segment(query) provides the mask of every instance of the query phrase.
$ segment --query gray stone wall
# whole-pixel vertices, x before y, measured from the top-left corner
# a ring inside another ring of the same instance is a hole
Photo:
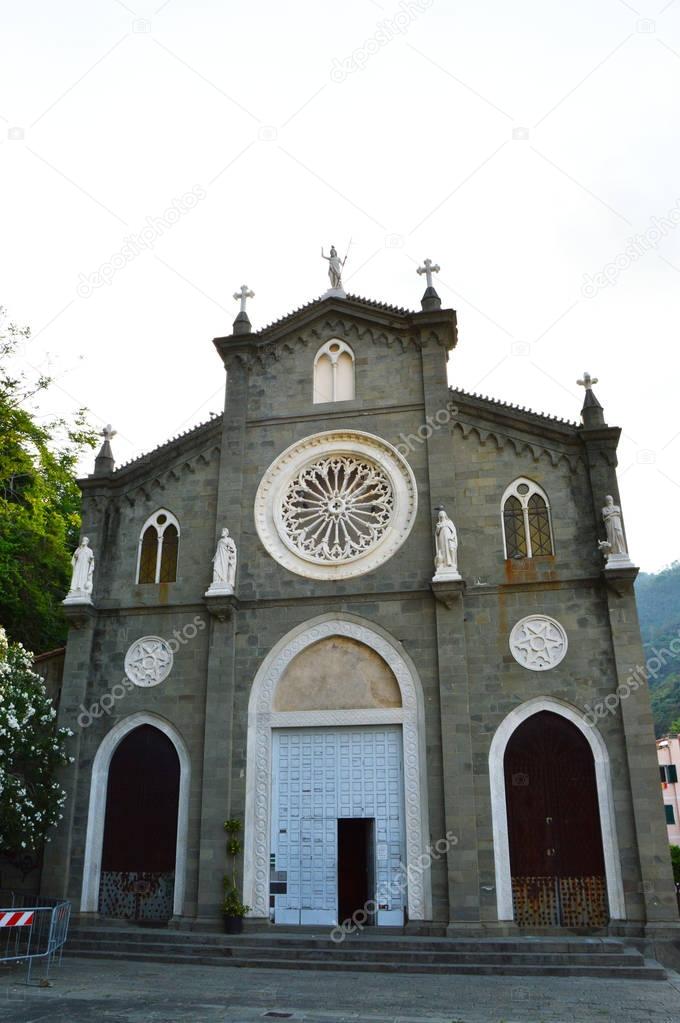
[[[230,363],[222,441],[204,438],[173,464],[172,449],[131,470],[128,490],[124,473],[86,488],[85,524],[98,558],[95,600],[100,613],[70,637],[60,724],[67,724],[123,677],[123,656],[132,640],[151,634],[167,637],[200,614],[208,626],[178,650],[171,676],[159,687],[130,692],[107,714],[76,732],[77,769],[70,773],[71,811],[50,861],[52,885],[68,877],[68,891],[77,903],[80,888],[91,762],[111,724],[140,709],[159,714],[177,727],[191,752],[192,770],[186,915],[207,919],[218,916],[224,845],[223,818],[245,815],[247,705],[252,681],[269,650],[294,627],[329,611],[349,612],[382,627],[403,645],[417,667],[424,694],[431,839],[436,840],[451,827],[461,837],[457,848],[433,869],[433,917],[439,922],[492,923],[496,917],[488,760],[492,735],[508,712],[533,696],[552,696],[582,710],[616,690],[620,673],[612,638],[609,597],[602,579],[597,512],[614,470],[609,462],[596,477],[577,429],[449,392],[446,380],[446,330],[433,321],[443,343],[418,343],[414,322],[369,327],[350,310],[342,322],[324,316],[266,350]],[[419,507],[412,533],[396,555],[368,575],[336,582],[313,581],[284,570],[263,550],[251,514],[257,488],[266,468],[288,445],[318,431],[347,428],[370,432],[400,447],[416,475]],[[646,820],[641,804],[634,810],[630,779],[630,755],[622,713],[612,713],[599,726],[609,749],[629,919],[640,921],[651,912],[643,897],[645,870],[639,859],[641,829],[648,833],[645,856],[658,864],[656,885],[663,885],[663,853],[653,815],[662,813],[651,798]],[[504,560],[500,503],[505,488],[521,474],[540,483],[550,500],[555,546],[554,557],[518,562]],[[163,586],[137,586],[134,582],[139,534],[146,517],[161,506],[173,511],[181,526],[178,582]],[[513,660],[507,638],[515,621],[534,611],[557,617],[569,635],[569,651],[560,665],[548,672],[532,673]],[[461,570],[468,584],[465,594],[451,610],[435,602],[430,586],[433,570],[433,505],[443,502],[459,529]],[[356,358],[356,401],[313,406],[313,361],[320,344],[335,333],[352,343]],[[226,523],[238,545],[237,609],[231,622],[212,621],[203,603],[217,531]],[[617,634],[629,660],[642,657],[636,621],[628,615]],[[449,421],[441,420],[423,442],[425,418],[454,402],[459,412]],[[641,695],[635,719],[643,730],[646,694]],[[257,337],[238,339],[243,349],[257,345]],[[639,741],[634,755],[644,761],[644,743]],[[649,762],[656,760],[650,732]]]

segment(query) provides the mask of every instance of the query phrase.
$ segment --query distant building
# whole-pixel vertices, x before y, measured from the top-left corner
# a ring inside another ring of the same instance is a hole
[[[669,736],[657,740],[657,751],[663,794],[664,805],[669,841],[672,845],[680,845],[680,784],[678,784],[678,775],[680,771],[680,735]]]

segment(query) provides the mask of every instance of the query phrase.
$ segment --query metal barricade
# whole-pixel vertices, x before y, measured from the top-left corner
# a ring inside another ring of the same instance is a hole
[[[60,964],[64,945],[67,938],[71,906],[70,902],[62,899],[53,899],[21,893],[0,892],[0,962],[27,963],[26,983],[30,985],[31,973],[34,960],[43,960],[45,968],[43,981],[47,981],[50,968],[57,957]]]

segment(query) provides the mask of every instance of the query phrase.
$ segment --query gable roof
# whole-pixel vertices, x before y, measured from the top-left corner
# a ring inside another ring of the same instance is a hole
[[[186,451],[195,447],[197,443],[209,440],[212,434],[221,435],[222,413],[212,413],[209,419],[173,437],[154,448],[116,467],[111,475],[102,476],[92,475],[78,480],[80,487],[95,486],[101,483],[116,483],[128,476],[132,476],[139,470],[147,468],[156,463],[160,466],[178,456],[184,455]]]
[[[390,317],[408,318],[415,314],[415,310],[410,310],[374,300],[351,294],[347,294],[346,298],[340,298],[336,296],[322,296],[307,303],[258,330],[252,332],[259,338],[266,337],[271,334],[277,332],[284,326],[288,327],[297,319],[307,320],[310,314],[318,307],[319,311],[330,308],[335,304],[341,309],[350,306],[364,313],[386,313]]]
[[[564,419],[557,416],[539,412],[494,398],[471,392],[458,388],[450,387],[449,392],[453,400],[479,411],[481,413],[503,414],[525,425],[531,424],[543,426],[547,424],[560,431],[566,431],[571,434],[579,428],[580,424],[574,421]]]

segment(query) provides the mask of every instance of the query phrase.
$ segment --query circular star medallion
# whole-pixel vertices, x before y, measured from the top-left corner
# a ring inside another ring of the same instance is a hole
[[[541,671],[551,669],[561,662],[567,652],[568,642],[566,632],[559,622],[545,615],[530,615],[518,621],[512,630],[509,639],[510,650],[516,661],[530,670]]]
[[[126,676],[136,685],[142,687],[151,687],[159,684],[167,678],[173,666],[173,653],[167,641],[157,636],[149,636],[138,639],[130,646],[126,654],[124,664]]]

